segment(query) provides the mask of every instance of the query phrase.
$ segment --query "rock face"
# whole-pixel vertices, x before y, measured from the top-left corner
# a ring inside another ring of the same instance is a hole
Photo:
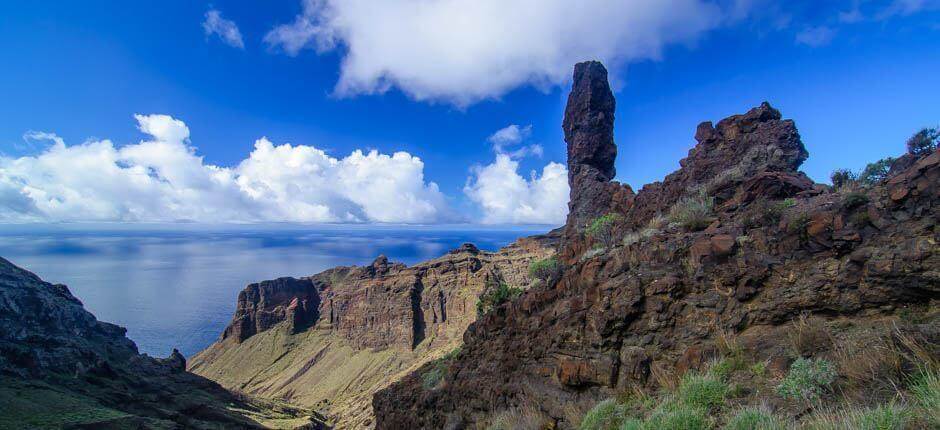
[[[233,395],[211,381],[185,371],[185,359],[175,349],[168,359],[155,359],[138,353],[136,345],[125,336],[125,328],[99,321],[64,286],[46,283],[36,276],[0,258],[0,399],[0,428],[223,428],[262,428],[279,420],[266,414],[265,408]],[[302,425],[305,421],[311,428],[321,428],[316,422],[302,418],[303,411],[283,409],[277,415]],[[252,413],[232,412],[230,405]]]
[[[633,194],[629,187],[611,183],[616,174],[614,164],[617,153],[613,135],[615,100],[608,83],[607,71],[601,63],[593,61],[578,64],[575,68],[572,91],[569,96],[563,124],[564,136],[567,143],[568,171],[570,190],[569,212],[567,225],[580,230],[593,219],[610,211],[615,198],[628,200]]]
[[[476,304],[481,293],[502,283],[522,287],[529,285],[528,270],[530,262],[554,254],[557,235],[523,239],[496,252],[485,252],[468,243],[439,258],[410,267],[379,257],[369,266],[339,267],[302,279],[287,278],[250,285],[239,295],[238,306],[232,322],[217,342],[190,360],[190,370],[239,391],[321,409],[333,416],[339,428],[363,428],[372,424],[371,397],[374,392],[428,361],[441,356],[459,346],[464,331],[476,318]]]
[[[706,363],[720,336],[738,334],[758,345],[780,344],[780,334],[795,317],[806,314],[833,320],[844,317],[858,322],[894,314],[899,309],[940,299],[940,233],[937,229],[937,209],[940,204],[940,151],[910,162],[884,182],[854,193],[816,184],[796,169],[808,156],[794,124],[766,103],[742,115],[700,125],[695,135],[698,143],[680,164],[682,168],[625,200],[598,195],[610,185],[612,149],[607,148],[612,103],[599,83],[584,84],[585,77],[600,76],[596,64],[578,65],[565,127],[570,156],[590,175],[571,174],[572,214],[559,252],[566,266],[557,283],[535,287],[518,299],[485,315],[467,329],[462,350],[443,367],[443,382],[431,388],[422,383],[423,376],[440,368],[427,365],[375,395],[373,402],[378,429],[423,428],[479,428],[503,410],[533,407],[559,428],[572,428],[568,408],[596,403],[634,385],[655,388],[654,370],[679,373]],[[585,253],[594,243],[579,230],[585,219],[609,211],[622,215],[616,232],[630,238],[601,252]],[[694,228],[657,220],[693,200],[713,203],[704,228]],[[780,362],[774,348],[757,348],[770,363]],[[579,133],[572,123],[595,124]]]

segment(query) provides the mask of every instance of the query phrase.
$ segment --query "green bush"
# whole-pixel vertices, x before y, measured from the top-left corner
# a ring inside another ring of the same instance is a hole
[[[670,209],[669,216],[670,222],[677,224],[689,231],[695,231],[700,230],[706,227],[712,222],[712,218],[714,203],[714,198],[709,196],[703,191],[699,191],[691,196],[683,197]]]
[[[786,426],[784,422],[770,413],[760,408],[745,408],[736,413],[727,423],[724,427],[724,430],[785,430]]]
[[[813,359],[799,358],[792,365],[787,375],[777,388],[778,394],[785,398],[812,400],[818,398],[823,391],[828,389],[836,378],[835,366],[829,361],[822,359]]]
[[[842,205],[843,209],[847,210],[851,210],[864,205],[868,204],[870,200],[866,194],[859,192],[850,192],[845,195],[842,200]]]
[[[904,430],[911,418],[910,413],[903,407],[896,404],[888,404],[860,411],[855,416],[853,427],[862,430]]]
[[[504,283],[500,283],[497,287],[491,288],[482,295],[477,303],[477,316],[480,317],[502,304],[512,300],[518,297],[523,293],[522,289],[508,286]]]
[[[794,216],[788,223],[788,232],[792,234],[799,234],[801,239],[801,240],[808,240],[808,234],[807,230],[811,221],[811,219],[808,214],[801,213]]]
[[[555,256],[533,261],[529,267],[529,275],[531,279],[538,280],[543,283],[550,284],[555,282],[560,276],[563,268]]]
[[[835,188],[840,188],[854,184],[858,179],[858,175],[850,170],[848,169],[837,169],[831,173],[830,179],[832,183]]]
[[[892,164],[897,160],[892,157],[887,157],[872,163],[869,163],[862,172],[859,179],[864,185],[871,185],[879,182],[887,178]]]
[[[581,422],[580,430],[619,430],[621,426],[628,417],[628,412],[626,407],[613,399],[608,399],[599,403],[586,414]]]
[[[796,200],[792,198],[776,201],[771,201],[763,198],[755,201],[748,207],[744,216],[743,225],[746,228],[754,228],[769,225],[774,225],[780,222],[786,210],[796,206]]]
[[[728,384],[718,376],[713,374],[701,374],[689,373],[682,378],[676,392],[678,403],[694,408],[698,408],[707,410],[719,408],[723,405],[730,390]]]
[[[610,213],[599,217],[591,221],[586,230],[586,234],[596,242],[606,248],[612,248],[618,241],[614,234],[615,226],[623,220],[620,214]]]
[[[913,135],[907,142],[907,148],[909,153],[917,156],[929,153],[936,149],[938,145],[938,140],[940,140],[940,131],[936,128],[924,128]]]

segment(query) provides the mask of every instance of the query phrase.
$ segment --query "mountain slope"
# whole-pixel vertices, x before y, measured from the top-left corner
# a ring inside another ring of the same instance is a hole
[[[190,371],[218,382],[226,387],[253,395],[287,401],[327,412],[340,428],[363,428],[373,425],[371,402],[373,393],[430,361],[441,357],[459,347],[466,327],[476,319],[478,296],[501,285],[524,287],[531,283],[528,274],[530,262],[554,255],[555,235],[523,239],[496,252],[482,251],[468,244],[439,258],[409,267],[391,263],[383,256],[365,267],[340,267],[303,279],[284,278],[250,285],[239,295],[237,311],[219,341],[190,359]]]
[[[842,345],[832,339],[855,338],[854,352],[876,344],[870,328],[887,329],[900,374],[912,371],[911,355],[932,364],[940,354],[940,319],[935,305],[940,297],[940,254],[937,209],[940,198],[940,152],[901,157],[886,179],[867,186],[837,189],[813,182],[797,169],[808,156],[795,125],[766,103],[743,114],[697,127],[696,144],[677,171],[637,192],[611,181],[616,150],[613,141],[614,102],[602,64],[590,62],[577,65],[564,123],[569,159],[570,213],[559,252],[566,267],[558,282],[534,287],[519,298],[485,315],[467,329],[462,350],[442,367],[427,365],[377,394],[373,402],[378,429],[425,428],[477,428],[498,422],[503,412],[524,411],[549,428],[573,428],[585,411],[601,400],[666,389],[684,374],[703,369],[729,344],[769,371],[769,378],[780,381],[795,358],[826,359],[839,356]],[[845,387],[866,400],[888,400],[895,391],[866,391],[875,385]],[[778,406],[795,418],[807,413],[796,401]],[[801,321],[816,321],[819,335],[811,341],[799,338],[809,332]],[[443,382],[430,388],[421,379],[430,372],[443,373]],[[858,362],[843,350],[846,368]],[[756,399],[775,402],[780,398],[767,394]]]
[[[309,412],[268,401],[254,401],[233,395],[213,382],[185,371],[185,359],[175,350],[170,358],[161,360],[138,354],[135,344],[125,337],[125,330],[115,325],[97,321],[64,286],[46,283],[36,276],[0,258],[0,414],[0,429],[58,428],[172,429],[181,428],[205,429],[216,428],[320,428],[318,423],[307,416]]]

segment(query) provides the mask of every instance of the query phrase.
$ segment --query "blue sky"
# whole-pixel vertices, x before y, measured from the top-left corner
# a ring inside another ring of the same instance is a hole
[[[0,221],[251,221],[560,223],[567,191],[556,177],[565,157],[560,125],[572,64],[580,59],[599,58],[609,64],[618,102],[616,130],[618,179],[638,188],[671,172],[692,145],[696,124],[742,112],[766,99],[796,122],[811,155],[803,170],[820,182],[836,167],[862,168],[866,162],[903,152],[904,140],[918,128],[940,124],[940,3],[930,0],[800,2],[675,0],[670,2],[591,1],[594,10],[573,12],[553,1],[512,3],[448,1],[422,9],[409,0],[389,1],[386,9],[358,1],[300,0],[257,2],[171,0],[162,2],[4,2],[0,8]],[[88,183],[57,171],[90,169],[86,176],[95,177],[94,160],[83,164],[77,151],[55,150],[53,141],[29,132],[55,133],[68,148],[108,139],[111,147],[94,147],[115,170]],[[250,170],[235,170],[266,136],[273,155]],[[498,155],[491,135],[511,124],[520,126]],[[286,179],[278,173],[297,165],[313,169]],[[320,180],[305,183],[305,175],[333,168]],[[153,179],[137,188],[118,183]],[[210,14],[222,19],[209,29],[205,24]],[[144,141],[151,147],[121,151]],[[354,150],[364,151],[361,158],[347,159]],[[226,169],[222,180],[210,166]],[[324,150],[326,158],[306,150]],[[433,16],[429,22],[411,15]],[[173,134],[184,126],[188,135]]]

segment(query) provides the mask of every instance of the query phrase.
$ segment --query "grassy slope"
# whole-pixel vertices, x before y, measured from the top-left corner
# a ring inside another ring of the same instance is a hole
[[[291,335],[286,325],[281,325],[251,337],[240,345],[228,340],[216,344],[192,358],[190,371],[212,379],[226,387],[249,395],[280,399],[302,406],[315,408],[334,416],[343,416],[343,421],[338,428],[358,428],[369,424],[372,418],[371,405],[372,393],[414,370],[422,364],[457,346],[457,340],[453,346],[428,348],[432,339],[428,339],[414,351],[393,349],[378,351],[365,350],[355,351],[342,337],[330,335],[328,331],[314,329]]]

